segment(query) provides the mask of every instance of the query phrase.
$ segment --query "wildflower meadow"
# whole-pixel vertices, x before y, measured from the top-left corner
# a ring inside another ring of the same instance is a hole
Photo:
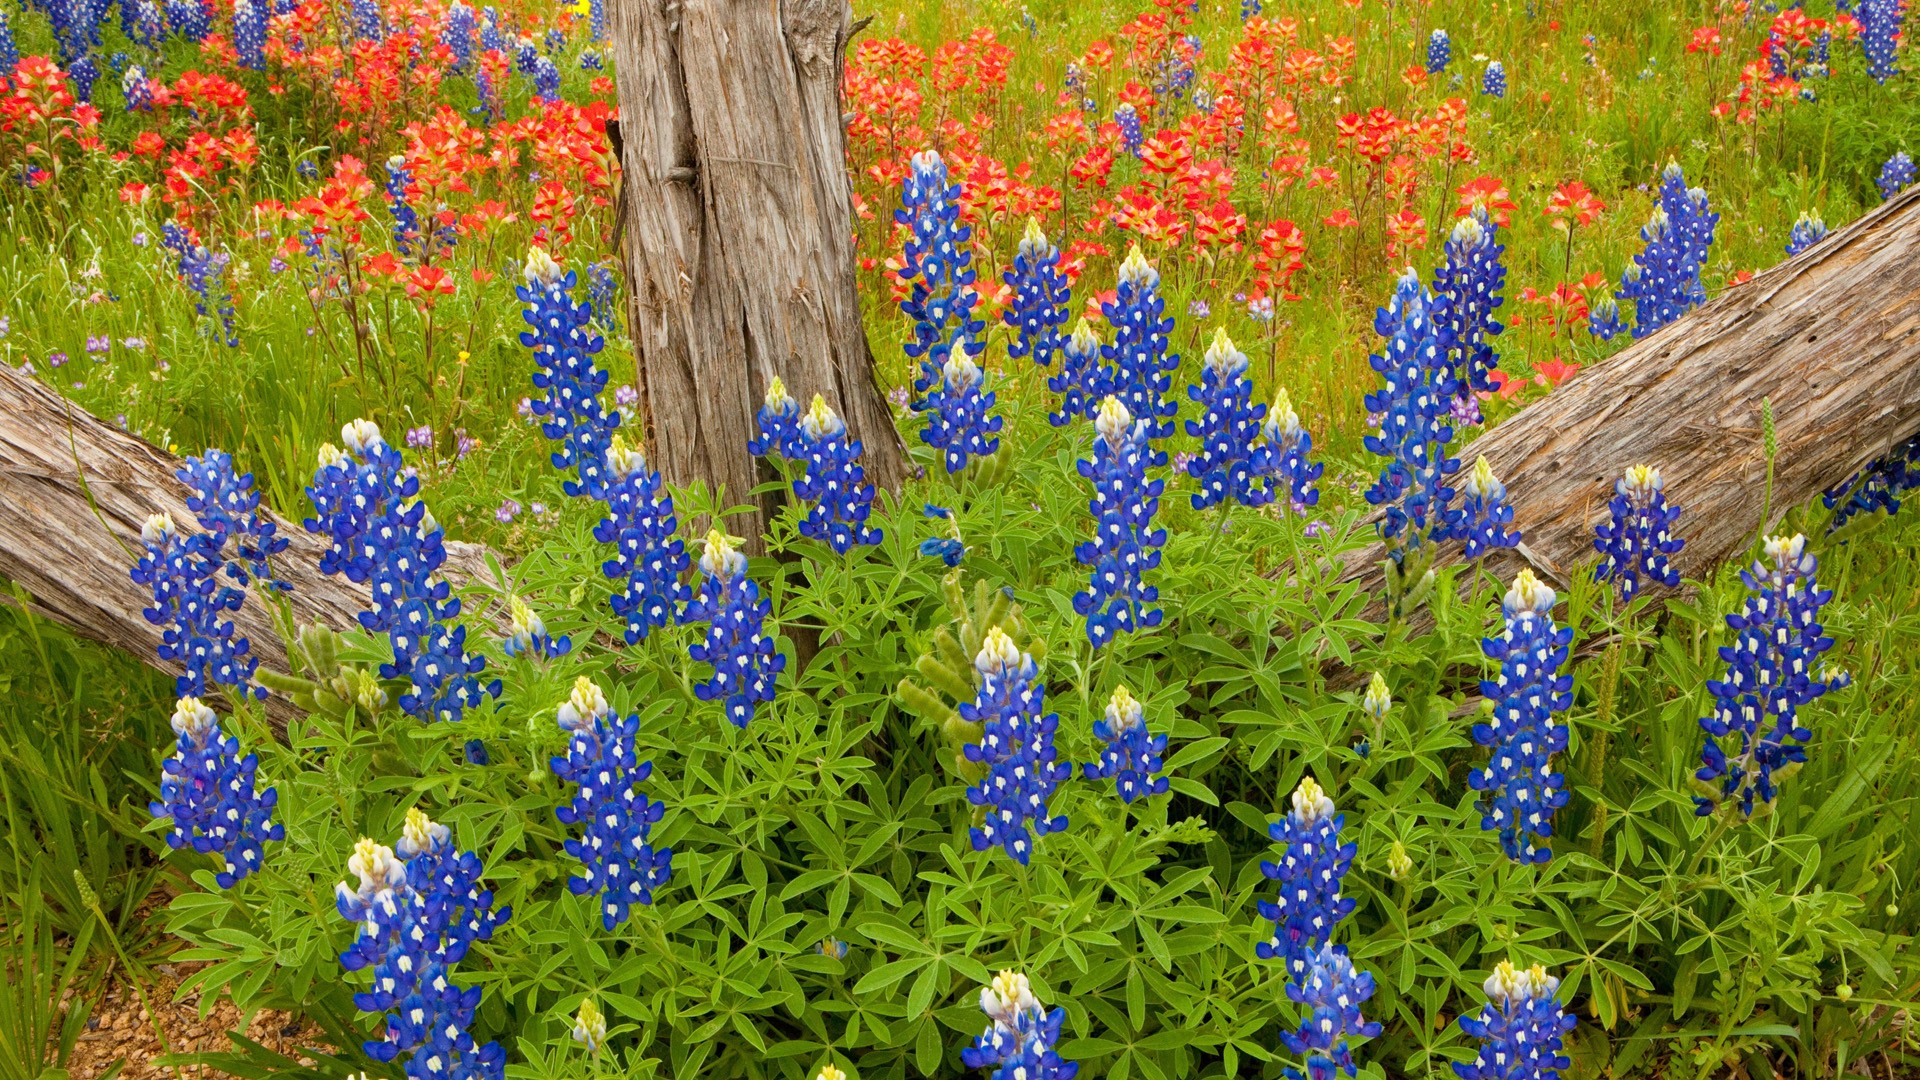
[[[190,517],[154,512],[97,579],[136,590],[159,647],[137,657],[70,634],[14,584],[0,610],[0,1080],[163,1075],[480,1080],[630,1077],[1067,1080],[1913,1076],[1920,906],[1920,525],[1920,430],[1803,505],[1778,505],[1774,403],[1761,400],[1742,552],[1724,566],[1693,556],[1688,461],[1621,457],[1606,477],[1575,477],[1594,523],[1577,565],[1547,565],[1528,545],[1525,485],[1504,483],[1475,440],[1784,259],[1802,258],[1915,182],[1920,78],[1905,0],[1097,0],[856,0],[840,79],[856,285],[875,371],[913,475],[896,491],[872,479],[885,433],[850,428],[829,388],[766,379],[749,441],[759,488],[668,482],[659,469],[632,321],[671,317],[632,290],[622,256],[628,200],[658,197],[622,169],[612,0],[0,0],[0,349],[8,366],[170,457]],[[238,1026],[216,1045],[176,1045],[161,1020],[220,1009],[286,1024],[298,1045],[270,1048]],[[163,1052],[136,1055],[97,1021],[110,986],[134,992]],[[357,598],[352,621],[301,621],[292,602],[318,581]],[[266,615],[289,661],[235,627],[242,610]],[[106,1037],[109,1067],[74,1064]]]

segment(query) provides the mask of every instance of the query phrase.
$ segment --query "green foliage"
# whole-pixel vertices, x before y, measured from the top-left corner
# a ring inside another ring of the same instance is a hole
[[[842,557],[792,537],[793,510],[773,526],[778,556],[751,567],[769,586],[791,661],[779,698],[742,732],[690,695],[689,628],[668,628],[634,649],[612,648],[586,506],[574,505],[511,586],[559,632],[593,643],[553,662],[493,657],[507,688],[499,710],[425,728],[391,709],[354,709],[342,673],[380,658],[360,633],[304,636],[308,690],[320,707],[276,746],[257,720],[236,721],[280,795],[287,839],[240,888],[222,895],[204,868],[166,916],[203,968],[190,987],[313,1015],[351,1065],[375,1021],[354,1011],[336,958],[351,934],[329,896],[357,836],[393,840],[407,807],[422,807],[486,862],[488,881],[514,918],[456,970],[485,991],[479,1034],[508,1044],[521,1077],[578,1076],[589,1066],[565,1033],[584,998],[605,1010],[611,1033],[603,1074],[803,1078],[830,1059],[861,1078],[955,1075],[958,1049],[983,1026],[974,997],[994,969],[1017,967],[1069,1015],[1064,1053],[1100,1077],[1278,1076],[1280,1026],[1294,1023],[1278,964],[1255,959],[1267,824],[1302,777],[1314,776],[1338,802],[1360,851],[1346,889],[1361,905],[1339,936],[1381,985],[1368,1009],[1388,1030],[1360,1053],[1370,1071],[1436,1077],[1467,1050],[1449,1019],[1478,1002],[1478,983],[1500,958],[1548,964],[1581,1012],[1576,1076],[1773,1061],[1816,1076],[1901,1045],[1887,1014],[1914,1001],[1917,978],[1899,893],[1917,868],[1905,825],[1916,800],[1913,716],[1920,687],[1895,659],[1920,647],[1911,520],[1822,549],[1837,662],[1856,672],[1855,685],[1808,710],[1815,743],[1770,810],[1747,822],[1696,818],[1689,793],[1709,679],[1742,587],[1728,571],[1682,602],[1617,609],[1580,574],[1561,617],[1576,628],[1574,748],[1557,763],[1575,779],[1545,867],[1508,864],[1464,780],[1483,753],[1466,737],[1500,585],[1457,566],[1437,571],[1425,604],[1433,628],[1414,637],[1373,620],[1363,594],[1325,579],[1366,536],[1349,519],[1310,539],[1297,519],[1240,510],[1224,535],[1179,511],[1162,578],[1168,624],[1090,656],[1069,599],[1080,584],[1069,455],[1020,462],[998,489],[924,493],[955,510],[973,549],[959,572],[916,555],[920,516],[889,510],[886,544]],[[1117,684],[1134,689],[1154,730],[1168,732],[1172,795],[1125,807],[1102,784],[1068,781],[1052,803],[1072,827],[1041,842],[1029,868],[972,848],[954,747],[974,736],[952,707],[973,692],[969,652],[996,625],[1039,655],[1066,760],[1094,758],[1090,725]],[[553,712],[579,675],[603,684],[616,709],[641,713],[640,754],[657,767],[645,790],[670,808],[653,841],[675,849],[673,882],[613,933],[562,882],[575,868],[551,808],[569,796],[544,763],[565,746]],[[1341,671],[1384,671],[1396,703],[1376,729]],[[1270,552],[1298,552],[1302,575],[1276,576]],[[483,739],[491,763],[469,764],[462,744]],[[283,1071],[255,1053],[252,1070]]]

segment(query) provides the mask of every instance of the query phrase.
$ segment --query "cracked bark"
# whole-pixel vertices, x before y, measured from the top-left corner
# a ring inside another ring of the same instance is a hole
[[[765,474],[745,450],[766,386],[777,375],[803,407],[818,392],[845,419],[852,437],[864,441],[868,478],[896,490],[908,471],[903,446],[875,380],[854,280],[852,194],[845,172],[839,93],[851,12],[844,0],[613,0],[610,16],[619,93],[624,181],[623,234],[631,301],[631,324],[650,461],[670,484],[724,486],[728,503],[741,504]],[[727,526],[758,551],[770,503],[761,502]]]

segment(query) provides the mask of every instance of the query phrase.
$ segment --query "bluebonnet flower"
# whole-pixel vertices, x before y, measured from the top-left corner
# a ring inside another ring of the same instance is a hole
[[[925,517],[947,521],[947,536],[930,537],[920,543],[918,550],[921,555],[927,557],[938,557],[947,567],[955,567],[959,565],[967,549],[961,536],[957,520],[951,509],[929,503],[925,505]]]
[[[696,594],[683,613],[684,623],[705,622],[710,625],[703,640],[689,647],[690,659],[713,665],[712,678],[694,687],[695,695],[702,701],[722,700],[727,720],[744,729],[760,705],[774,699],[778,673],[785,669],[786,657],[778,653],[765,624],[772,602],[762,598],[758,587],[747,575],[747,561],[725,534],[716,529],[709,532],[699,565],[703,574]]]
[[[1506,500],[1506,489],[1495,476],[1486,458],[1481,455],[1462,486],[1463,506],[1455,531],[1464,542],[1464,556],[1470,559],[1482,557],[1493,549],[1517,547],[1522,539],[1518,530],[1508,530],[1513,520],[1513,510]]]
[[[756,456],[765,457],[777,455],[794,460],[804,458],[806,445],[800,429],[800,409],[780,378],[776,376],[769,383],[762,408],[757,413],[758,437],[748,442],[748,452]]]
[[[1243,22],[1261,14],[1263,10],[1261,0],[1241,0],[1240,13]]]
[[[1561,1071],[1571,1067],[1571,1058],[1561,1053],[1564,1035],[1575,1027],[1578,1019],[1565,1013],[1555,997],[1560,982],[1539,965],[1524,970],[1503,959],[1483,985],[1488,999],[1477,1016],[1462,1014],[1458,1022],[1463,1034],[1482,1043],[1473,1063],[1454,1062],[1452,1067],[1459,1080],[1558,1080]]]
[[[1351,1078],[1357,1071],[1348,1042],[1350,1038],[1371,1038],[1380,1034],[1383,1025],[1365,1020],[1359,1007],[1373,995],[1376,983],[1372,974],[1357,971],[1344,946],[1328,944],[1317,949],[1310,958],[1304,977],[1287,985],[1286,996],[1308,1012],[1297,1031],[1282,1033],[1282,1040],[1291,1052],[1302,1056],[1305,1072],[1290,1067],[1285,1071],[1290,1080],[1333,1080],[1341,1071]]]
[[[946,165],[937,153],[930,150],[915,154],[903,186],[903,205],[895,214],[896,223],[908,229],[899,277],[910,289],[900,304],[902,312],[914,322],[914,339],[903,346],[906,356],[919,362],[919,373],[913,384],[915,411],[924,411],[928,404],[917,399],[940,383],[947,360],[956,353],[972,357],[984,350],[984,323],[972,317],[978,297],[973,287],[976,277],[970,248],[971,228],[960,221],[960,185],[950,184]]]
[[[601,71],[605,69],[605,61],[603,56],[597,51],[589,49],[583,51],[579,54],[578,61],[580,68],[585,71]],[[594,10],[599,11],[604,10],[605,0],[592,0]]]
[[[984,390],[985,374],[972,357],[957,351],[949,355],[942,369],[942,383],[931,390],[921,404],[929,421],[921,433],[922,440],[942,452],[945,469],[950,475],[963,470],[970,460],[994,454],[1001,444],[997,434],[1003,427],[1004,418],[990,413],[997,397],[994,392]]]
[[[609,40],[608,12],[605,0],[589,0],[589,24],[591,40],[595,42],[604,42]]]
[[[121,85],[126,111],[151,111],[153,100],[152,87],[141,65],[129,65],[122,74]]]
[[[1116,333],[1114,344],[1103,347],[1103,355],[1112,363],[1110,393],[1118,397],[1133,418],[1150,423],[1149,438],[1157,440],[1173,435],[1177,403],[1168,399],[1172,373],[1180,368],[1180,356],[1168,352],[1174,320],[1165,316],[1165,302],[1158,292],[1159,274],[1150,266],[1136,243],[1120,265],[1115,300],[1102,304],[1102,312]]]
[[[250,655],[249,639],[235,636],[235,626],[225,613],[240,610],[244,595],[240,590],[217,583],[223,564],[221,545],[212,535],[182,536],[166,513],[153,514],[142,527],[141,540],[145,551],[131,571],[132,582],[148,587],[153,603],[141,613],[152,624],[163,629],[157,657],[182,664],[183,672],[176,680],[176,693],[196,697],[207,694],[212,685],[229,686],[242,696],[265,697],[265,689],[251,685],[258,658]]]
[[[323,535],[329,544],[321,559],[321,570],[370,587],[373,608],[358,615],[364,629],[388,635],[394,661],[380,666],[380,678],[405,680],[410,686],[398,701],[403,710],[425,721],[457,721],[487,696],[499,696],[499,680],[483,686],[476,676],[486,667],[485,658],[465,652],[466,626],[452,624],[462,605],[437,573],[446,560],[444,532],[418,497],[419,481],[371,422],[359,419],[342,428],[345,451],[327,444],[320,449],[319,464],[308,492],[316,513],[304,523],[308,531]]]
[[[228,889],[260,867],[263,842],[284,840],[284,827],[270,819],[278,798],[275,788],[256,791],[257,755],[239,756],[239,739],[223,735],[216,713],[195,696],[182,696],[171,719],[176,738],[176,754],[164,763],[159,800],[148,804],[151,816],[171,820],[166,840],[171,849],[192,848],[199,853],[220,855],[223,867],[215,876],[220,889]]]
[[[1083,317],[1061,347],[1062,369],[1047,379],[1049,390],[1061,396],[1060,409],[1049,414],[1049,422],[1057,428],[1078,420],[1092,418],[1100,401],[1114,392],[1111,370],[1102,363],[1103,349],[1089,321]]]
[[[1377,724],[1382,722],[1393,706],[1390,689],[1382,673],[1377,671],[1372,674],[1362,700],[1362,711]]]
[[[1720,215],[1710,212],[1705,191],[1687,187],[1681,166],[1671,162],[1662,172],[1659,204],[1641,235],[1647,245],[1623,274],[1615,299],[1635,302],[1635,320],[1631,335],[1637,340],[1660,329],[1707,299],[1701,275]]]
[[[395,247],[403,259],[411,263],[428,263],[439,252],[450,250],[457,241],[457,232],[452,225],[423,228],[421,216],[411,203],[419,194],[405,155],[389,156],[386,164],[387,178],[385,185],[389,208],[394,220],[392,234]]]
[[[1285,493],[1288,507],[1296,514],[1303,515],[1318,502],[1319,493],[1315,484],[1324,471],[1324,464],[1311,461],[1312,439],[1310,433],[1303,427],[1284,388],[1276,391],[1275,400],[1268,409],[1262,428],[1264,441],[1254,452],[1254,469],[1268,480],[1270,494],[1275,497]]]
[[[5,11],[0,9],[0,77],[11,76],[18,65],[19,55],[16,39],[11,26],[10,15]]]
[[[608,1033],[606,1019],[591,997],[582,999],[571,1034],[573,1040],[590,1054],[598,1055],[604,1047]]]
[[[465,73],[472,70],[478,30],[477,19],[473,8],[459,0],[454,0],[448,10],[447,21],[440,37],[440,42],[449,49],[454,59],[448,70],[453,73]]]
[[[456,850],[446,827],[435,823],[416,807],[408,811],[402,837],[392,849],[362,837],[348,861],[348,872],[359,880],[355,886],[341,881],[336,887],[336,910],[357,928],[354,941],[339,959],[345,971],[371,970],[369,988],[353,995],[355,1006],[365,1012],[385,1013],[382,1037],[362,1043],[363,1052],[378,1061],[391,1062],[404,1053],[409,1055],[404,1071],[411,1080],[503,1080],[506,1052],[496,1043],[478,1044],[469,1031],[481,1001],[481,989],[453,983],[453,968],[466,956],[473,942],[490,940],[497,927],[511,917],[510,909],[493,910],[493,893],[480,885],[481,863],[475,853]]]
[[[507,51],[507,41],[500,28],[500,20],[497,8],[488,4],[481,9],[480,47],[484,50]]]
[[[844,554],[855,545],[878,545],[883,539],[883,531],[868,524],[875,496],[875,486],[865,481],[864,469],[859,463],[863,447],[859,440],[849,440],[845,425],[820,395],[816,394],[800,424],[806,468],[804,474],[793,481],[794,495],[812,503],[799,527],[801,535],[828,543],[837,554]]]
[[[1012,300],[1003,312],[1003,322],[1015,331],[1015,338],[1008,346],[1008,356],[1015,359],[1030,356],[1036,365],[1047,368],[1066,342],[1062,329],[1069,315],[1070,286],[1059,268],[1060,252],[1048,240],[1036,219],[1030,219],[1011,268],[1003,274],[1003,282],[1013,290]]]
[[[1114,691],[1105,710],[1105,719],[1094,721],[1092,734],[1106,744],[1097,763],[1087,763],[1082,768],[1087,780],[1111,780],[1122,802],[1129,804],[1137,798],[1165,794],[1171,781],[1158,775],[1167,743],[1167,736],[1150,734],[1146,726],[1142,707],[1123,684]]]
[[[1817,211],[1802,211],[1790,231],[1785,251],[1788,256],[1798,255],[1829,235],[1829,230]]]
[[[190,42],[199,43],[211,32],[211,25],[206,8],[199,0],[166,0],[165,7],[166,22],[172,31]]]
[[[1125,153],[1138,157],[1144,138],[1140,119],[1133,105],[1124,102],[1115,108],[1114,119],[1120,129]]]
[[[224,283],[224,277],[231,257],[226,253],[212,253],[204,246],[197,244],[186,229],[172,222],[163,224],[162,243],[177,255],[176,273],[197,296],[196,311],[201,316],[217,314],[227,335],[226,345],[237,348],[239,340],[234,328],[236,315],[231,296]]]
[[[77,102],[90,105],[93,88],[100,76],[98,65],[91,54],[78,56],[68,65],[67,74],[73,88],[73,93]]]
[[[1851,680],[1843,673],[1814,672],[1813,663],[1834,644],[1820,623],[1821,610],[1834,594],[1817,586],[1817,559],[1807,551],[1804,535],[1766,538],[1765,557],[1740,574],[1750,592],[1740,613],[1725,616],[1728,627],[1735,632],[1733,645],[1720,647],[1720,656],[1728,665],[1726,678],[1706,684],[1715,701],[1713,714],[1698,721],[1707,734],[1696,778],[1705,783],[1720,782],[1717,798],[1696,797],[1697,812],[1704,817],[1737,796],[1743,815],[1751,816],[1756,802],[1771,803],[1776,793],[1772,774],[1781,767],[1805,761],[1805,744],[1813,733],[1799,722],[1798,710],[1826,693],[1846,686]],[[1730,756],[1719,740],[1737,734],[1739,749]]]
[[[538,369],[532,380],[540,395],[531,400],[533,414],[545,418],[542,429],[546,437],[561,444],[551,457],[554,467],[575,473],[578,479],[568,479],[562,484],[567,494],[600,497],[608,448],[620,420],[619,413],[606,410],[599,397],[607,384],[608,374],[596,366],[594,358],[604,347],[604,338],[592,329],[590,305],[574,302],[571,294],[578,274],[562,270],[543,248],[531,248],[524,271],[525,284],[516,286],[516,295],[526,304],[522,317],[531,329],[519,333],[521,343],[532,350]]]
[[[384,39],[386,31],[385,21],[378,0],[351,0],[350,6],[352,27],[356,37],[363,41],[380,41]]]
[[[990,1026],[968,1047],[962,1050],[962,1062],[969,1069],[992,1069],[992,1080],[1074,1080],[1080,1065],[1063,1060],[1056,1051],[1065,1017],[1064,1008],[1046,1009],[1037,999],[1025,974],[1003,969],[980,994],[981,1010],[990,1018]]]
[[[469,739],[463,745],[463,756],[469,764],[483,767],[490,764],[490,755],[484,741],[480,739]]]
[[[1896,62],[1906,7],[1905,0],[1860,0],[1854,12],[1859,24],[1859,36],[1867,62],[1868,74],[1878,83],[1883,84],[1900,70]]]
[[[1681,511],[1667,502],[1659,469],[1636,464],[1615,485],[1615,495],[1609,504],[1609,520],[1596,527],[1595,549],[1604,557],[1595,569],[1595,581],[1614,581],[1622,601],[1631,601],[1638,592],[1641,578],[1670,588],[1680,585],[1680,574],[1670,564],[1669,557],[1682,549],[1684,541],[1671,533]]]
[[[239,66],[254,71],[264,71],[266,64],[266,43],[269,13],[254,0],[234,0],[232,18],[234,46]]]
[[[1603,341],[1608,341],[1627,329],[1622,320],[1620,310],[1616,301],[1611,296],[1600,298],[1591,305],[1588,329],[1591,335]]]
[[[1507,88],[1507,79],[1503,64],[1498,59],[1489,62],[1484,74],[1481,90],[1483,94],[1497,99],[1504,98]]]
[[[1252,384],[1248,374],[1248,358],[1233,345],[1224,328],[1219,328],[1203,360],[1201,385],[1188,387],[1188,397],[1201,406],[1201,419],[1185,421],[1186,434],[1200,439],[1200,452],[1187,463],[1186,472],[1199,483],[1199,489],[1190,498],[1193,509],[1204,509],[1230,499],[1254,508],[1272,501],[1275,495],[1256,466],[1260,456],[1254,446],[1266,413],[1266,406],[1252,402]]]
[[[533,62],[532,81],[535,97],[542,102],[551,102],[559,100],[561,76],[556,64],[550,57],[540,56]]]
[[[514,51],[514,67],[521,75],[531,78],[540,55],[537,43],[530,36],[522,35],[516,39]]]
[[[552,757],[551,766],[558,779],[579,785],[570,805],[556,808],[557,819],[565,826],[585,825],[584,836],[565,840],[565,851],[583,863],[583,876],[569,878],[569,890],[576,895],[599,893],[603,928],[610,931],[627,919],[632,904],[651,905],[654,891],[667,883],[671,873],[671,850],[650,845],[650,829],[664,817],[665,804],[648,800],[637,787],[651,775],[652,762],[637,763],[635,746],[640,720],[638,712],[620,719],[598,686],[584,676],[577,679],[569,699],[559,707],[556,721],[569,738],[567,755]]]
[[[503,640],[503,650],[509,657],[526,656],[541,659],[550,659],[565,655],[571,648],[570,637],[563,635],[556,638],[548,634],[544,622],[534,610],[518,597],[512,597],[510,605],[510,627],[508,636]]]
[[[1340,842],[1344,816],[1312,777],[1306,777],[1291,796],[1291,811],[1279,821],[1269,825],[1269,837],[1283,848],[1279,862],[1262,860],[1262,874],[1280,886],[1275,901],[1259,900],[1258,912],[1275,925],[1271,938],[1256,944],[1256,955],[1263,960],[1279,959],[1285,964],[1292,986],[1305,982],[1317,953],[1330,941],[1336,925],[1355,909],[1356,901],[1342,896],[1342,883],[1356,853],[1356,844]]]
[[[1839,528],[1856,515],[1883,511],[1890,515],[1898,512],[1902,505],[1901,493],[1920,487],[1920,435],[1897,446],[1840,484],[1823,492],[1823,503],[1829,509],[1839,507],[1832,520],[1830,530]]]
[[[505,108],[502,90],[484,63],[476,67],[474,77],[477,105],[470,111],[481,116],[486,124],[490,124],[501,119],[504,115]]]
[[[1438,75],[1443,73],[1451,60],[1451,44],[1447,30],[1435,28],[1430,35],[1427,52],[1426,69],[1429,75]]]
[[[975,701],[959,706],[961,719],[982,725],[981,742],[963,747],[965,760],[983,768],[986,774],[965,793],[969,803],[982,809],[981,824],[970,829],[970,840],[975,852],[999,847],[1023,866],[1029,862],[1033,840],[1068,827],[1066,815],[1049,816],[1049,803],[1058,784],[1072,776],[1072,765],[1058,762],[1054,741],[1059,722],[1057,714],[1045,713],[1045,687],[1030,656],[1017,648],[1010,637],[996,625],[988,631],[973,663],[980,682]]]
[[[185,503],[206,533],[212,556],[223,557],[228,539],[235,544],[234,556],[226,561],[227,574],[242,585],[257,579],[263,590],[288,591],[291,585],[272,577],[267,560],[285,550],[289,540],[278,535],[277,523],[259,513],[260,493],[254,489],[252,473],[235,475],[231,456],[218,449],[210,449],[199,457],[189,457],[175,475],[190,491]]]
[[[1450,507],[1454,492],[1446,480],[1459,469],[1459,461],[1447,452],[1454,433],[1448,421],[1458,388],[1447,363],[1439,330],[1429,315],[1432,299],[1410,267],[1400,278],[1388,307],[1376,310],[1375,332],[1387,340],[1382,352],[1369,356],[1370,365],[1386,379],[1385,387],[1363,399],[1367,410],[1380,418],[1377,432],[1364,438],[1366,450],[1389,459],[1378,480],[1364,493],[1368,502],[1387,511],[1380,530],[1385,539],[1415,547],[1426,539],[1445,539],[1456,514]]]
[[[1486,767],[1469,773],[1469,787],[1484,794],[1482,829],[1498,831],[1507,857],[1522,863],[1543,863],[1549,860],[1553,812],[1568,801],[1564,775],[1552,771],[1551,756],[1566,749],[1569,729],[1552,715],[1571,707],[1572,676],[1559,674],[1567,659],[1572,629],[1556,627],[1550,613],[1557,596],[1528,569],[1521,569],[1503,600],[1505,627],[1500,636],[1482,640],[1483,654],[1502,665],[1497,678],[1480,683],[1489,708],[1487,721],[1472,725],[1473,740],[1491,751]]]
[[[1159,567],[1166,531],[1153,525],[1165,481],[1146,478],[1147,467],[1165,463],[1165,453],[1154,451],[1149,444],[1150,421],[1134,420],[1118,397],[1108,397],[1100,406],[1091,458],[1076,462],[1079,474],[1094,483],[1094,495],[1088,507],[1095,517],[1094,537],[1075,547],[1075,559],[1092,570],[1088,589],[1074,595],[1073,609],[1087,620],[1087,637],[1097,650],[1119,634],[1157,627],[1164,613],[1151,605],[1158,600],[1158,588],[1145,583],[1144,574]]]
[[[618,304],[619,281],[614,272],[614,263],[612,259],[605,259],[587,265],[588,291],[588,302],[592,309],[594,323],[607,333],[618,333],[621,325]]]
[[[1884,164],[1876,180],[1876,185],[1884,200],[1889,199],[1914,181],[1916,174],[1916,167],[1912,158],[1904,151],[1896,151]]]
[[[1493,392],[1496,388],[1490,377],[1498,361],[1490,340],[1506,329],[1493,313],[1505,303],[1501,293],[1507,273],[1499,258],[1506,248],[1495,240],[1498,229],[1483,206],[1476,206],[1471,214],[1457,222],[1444,246],[1445,263],[1435,271],[1431,316],[1445,350],[1456,392],[1450,405],[1454,418],[1461,423],[1479,423],[1481,418],[1476,392]]]
[[[602,564],[603,574],[617,584],[610,601],[614,613],[626,622],[625,639],[631,645],[645,639],[653,629],[670,624],[677,608],[687,602],[690,590],[680,581],[690,562],[678,532],[671,494],[665,494],[659,473],[649,468],[641,449],[629,446],[616,434],[607,453],[607,480],[603,494],[608,512],[592,532],[598,542],[615,545],[615,555]]]

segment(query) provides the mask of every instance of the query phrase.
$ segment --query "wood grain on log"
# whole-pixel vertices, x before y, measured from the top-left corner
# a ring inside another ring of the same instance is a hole
[[[181,667],[157,660],[162,631],[142,616],[152,597],[128,573],[142,551],[140,531],[150,514],[165,512],[184,530],[197,531],[182,483],[174,476],[182,460],[98,419],[10,365],[0,364],[0,574],[31,594],[34,609],[88,638],[123,650],[177,676]],[[296,624],[323,623],[339,630],[355,627],[357,613],[369,607],[369,592],[339,576],[322,576],[317,569],[322,542],[299,525],[275,518],[290,547],[273,562],[276,573],[294,586],[288,597]],[[233,621],[264,668],[286,672],[287,656],[269,604],[252,589]],[[488,577],[483,549],[475,545],[448,542],[447,577],[455,583]],[[268,699],[269,713],[282,724],[293,715],[290,705],[277,695]],[[487,618],[486,612],[469,612],[469,620]]]
[[[1676,531],[1687,543],[1673,561],[1683,575],[1698,578],[1743,553],[1759,532],[1766,471],[1761,415],[1763,399],[1772,401],[1778,445],[1768,526],[1920,430],[1920,184],[1827,238],[1584,371],[1472,443],[1463,459],[1484,455],[1505,485],[1527,545],[1525,553],[1502,552],[1489,563],[1504,579],[1526,563],[1562,584],[1578,564],[1593,556],[1593,528],[1606,518],[1614,482],[1630,465],[1649,464],[1661,469],[1668,499],[1683,510]],[[1384,549],[1377,544],[1346,559],[1345,579],[1379,578]]]
[[[904,449],[876,383],[855,287],[851,190],[845,170],[839,89],[851,11],[844,0],[614,0],[610,13],[621,117],[632,334],[651,462],[671,485],[724,485],[729,503],[741,503],[763,476],[745,449],[767,384],[779,376],[802,406],[817,392],[845,419],[852,437],[864,441],[868,479],[895,489],[907,473]],[[764,524],[763,509],[729,527],[758,549]]]

